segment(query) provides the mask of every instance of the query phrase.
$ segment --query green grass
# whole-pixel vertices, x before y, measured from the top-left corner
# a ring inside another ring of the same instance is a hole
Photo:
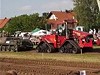
[[[99,48],[100,50],[100,46],[95,46],[93,47],[94,49]]]
[[[70,61],[81,62],[99,62],[100,64],[100,53],[92,53],[90,54],[91,53],[86,54],[88,53],[78,54],[70,54],[62,53],[64,54],[58,53],[41,53],[27,52],[0,52],[0,58],[13,58],[26,59],[37,60],[41,59],[54,60]],[[99,48],[100,50],[100,46],[94,46],[94,49],[98,49]]]
[[[100,64],[100,54],[99,53],[97,54],[69,54],[63,53],[65,54],[57,53],[41,53],[27,52],[0,52],[0,58],[15,58],[24,59],[28,59],[35,60],[33,59],[37,60],[38,58],[38,60],[41,59],[54,60],[70,61],[81,62],[99,62]]]

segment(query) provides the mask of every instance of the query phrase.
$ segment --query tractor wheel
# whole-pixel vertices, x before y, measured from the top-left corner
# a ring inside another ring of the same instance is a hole
[[[71,44],[67,43],[64,45],[65,53],[70,53],[70,49],[69,51],[70,47],[70,45]]]
[[[37,52],[42,52],[43,48],[42,50],[42,44],[41,44],[37,46],[36,51]]]
[[[71,53],[76,54],[77,52],[77,50],[72,44],[68,43],[67,42],[66,46],[64,46],[66,50],[64,51],[67,53]]]
[[[78,50],[73,47],[71,51],[72,52],[70,53],[77,54]]]
[[[40,47],[37,47],[36,50],[36,52],[40,52]]]
[[[47,51],[46,49],[47,53],[52,53],[52,51],[50,47],[48,45],[47,47]]]
[[[54,48],[51,44],[41,43],[41,44],[37,46],[36,51],[37,52],[45,52],[49,53],[53,52]]]
[[[59,50],[60,53],[64,53],[65,52],[64,47],[61,47]]]
[[[42,44],[42,48],[43,50],[41,51],[46,52],[47,52],[48,47],[49,46],[45,43]]]
[[[51,53],[55,50],[54,49],[53,45],[49,44],[48,44],[46,49],[48,49],[46,51],[48,52],[46,53]]]

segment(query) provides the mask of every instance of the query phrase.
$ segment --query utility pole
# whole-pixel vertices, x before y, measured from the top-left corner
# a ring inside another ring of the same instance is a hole
[[[100,0],[97,0],[97,2],[99,9],[99,13],[100,11]]]

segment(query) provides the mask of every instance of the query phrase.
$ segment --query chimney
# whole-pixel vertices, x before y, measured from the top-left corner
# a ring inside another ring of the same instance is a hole
[[[66,14],[67,13],[71,12],[69,10],[65,10]]]

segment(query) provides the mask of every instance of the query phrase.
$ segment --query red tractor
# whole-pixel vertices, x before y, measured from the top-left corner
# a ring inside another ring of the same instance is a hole
[[[59,51],[61,53],[74,53],[74,54],[78,53],[85,48],[93,48],[92,40],[91,39],[92,35],[86,32],[78,31],[71,29],[69,29],[67,25],[69,23],[67,22],[63,23],[65,24],[59,25],[58,25],[54,32],[52,32],[54,33],[50,35],[46,35],[41,38],[41,41],[36,48],[36,51],[39,52],[45,52],[50,53]]]

